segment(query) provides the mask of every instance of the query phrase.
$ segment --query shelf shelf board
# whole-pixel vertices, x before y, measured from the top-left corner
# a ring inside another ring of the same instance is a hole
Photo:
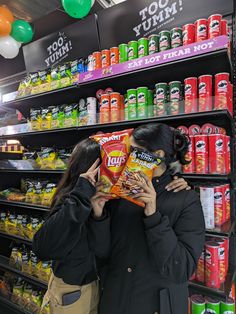
[[[41,211],[48,212],[50,211],[50,208],[48,207],[43,206],[39,205],[36,205],[28,203],[12,201],[4,200],[5,199],[0,199],[0,205],[6,205],[10,207],[10,206],[15,207],[17,207],[29,209]]]
[[[231,175],[227,175],[211,174],[190,174],[182,173],[182,176],[187,179],[192,180],[205,181],[207,180],[212,181],[230,181],[231,179]]]
[[[32,241],[30,240],[17,235],[9,234],[4,232],[0,232],[0,237],[6,238],[10,240],[14,240],[20,243],[23,243],[28,245],[32,245]]]
[[[235,229],[235,221],[228,221],[220,227],[212,230],[206,230],[206,235],[213,236],[229,237],[234,231]]]
[[[21,277],[27,281],[43,289],[47,289],[47,283],[37,278],[22,272],[23,271],[18,270],[13,267],[9,265],[9,258],[0,255],[0,269],[16,274],[16,275]]]
[[[37,174],[50,174],[60,175],[64,173],[66,171],[64,170],[49,170],[33,169],[28,169],[30,170],[24,169],[0,169],[0,173],[16,173]]]
[[[20,306],[15,303],[12,302],[12,301],[0,296],[0,305],[1,303],[3,304],[12,311],[14,311],[14,313],[19,314],[19,313],[24,314],[32,314],[32,312],[28,311],[24,308]]]

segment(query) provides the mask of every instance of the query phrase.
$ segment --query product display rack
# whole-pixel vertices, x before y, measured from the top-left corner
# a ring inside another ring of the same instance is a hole
[[[50,146],[54,145],[59,148],[65,145],[70,146],[75,145],[78,141],[91,135],[99,131],[107,132],[136,127],[143,124],[153,122],[162,122],[174,127],[181,125],[202,124],[209,122],[225,128],[227,132],[231,137],[232,174],[228,175],[206,175],[190,174],[182,175],[188,180],[199,185],[200,184],[229,182],[231,186],[231,196],[232,220],[220,230],[217,229],[205,232],[207,236],[214,236],[230,237],[230,269],[223,290],[211,289],[197,283],[189,282],[190,291],[211,296],[217,296],[227,300],[235,275],[235,240],[234,236],[235,218],[235,158],[234,154],[235,140],[234,120],[227,110],[214,111],[188,114],[182,114],[175,116],[167,116],[136,120],[75,127],[50,130],[19,133],[1,134],[0,140],[17,139],[25,146]],[[93,80],[86,82],[79,82],[78,85],[37,95],[34,95],[12,101],[4,104],[4,106],[16,109],[27,115],[29,114],[30,108],[35,108],[42,106],[54,105],[67,102],[77,102],[81,98],[95,95],[96,91],[101,88],[112,87],[117,91],[124,93],[128,88],[146,85],[152,88],[159,80],[168,82],[177,79],[183,81],[183,79],[189,76],[198,76],[202,74],[215,74],[219,72],[228,72],[232,73],[233,69],[226,47],[222,49],[167,63],[112,76]],[[64,172],[61,170],[28,170],[0,169],[0,174],[4,181],[6,177],[6,185],[15,180],[17,175],[17,180],[28,175],[34,176],[41,175],[49,178],[52,174],[60,175]],[[41,211],[46,213],[50,210],[45,207],[19,202],[8,201],[0,199],[0,207],[8,208],[17,208],[27,210],[31,213],[35,213]],[[0,269],[11,272],[20,276],[40,287],[46,288],[45,283],[31,276],[25,274],[9,266],[4,258],[0,257]],[[30,245],[31,241],[22,238],[18,236],[6,234],[0,231],[0,238],[9,240],[2,249],[6,251],[10,241],[13,240]],[[4,303],[11,303],[10,301],[4,300]]]

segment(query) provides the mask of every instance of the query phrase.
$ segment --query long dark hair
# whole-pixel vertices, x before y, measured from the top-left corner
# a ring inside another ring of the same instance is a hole
[[[55,209],[55,205],[61,202],[68,193],[72,191],[79,177],[79,175],[86,172],[96,160],[98,158],[100,158],[100,150],[99,146],[96,142],[91,139],[87,138],[76,145],[73,151],[69,161],[68,167],[60,181],[57,187],[57,190],[55,194],[53,199],[51,208],[53,213]]]
[[[165,152],[165,156],[166,164],[168,165],[172,162],[179,160],[182,165],[188,164],[190,162],[185,159],[186,152],[187,154],[189,144],[189,140],[187,136],[181,133],[179,130],[172,128],[165,124],[153,123],[141,126],[135,129],[132,134],[136,143],[151,152],[154,152],[158,150],[162,150]]]

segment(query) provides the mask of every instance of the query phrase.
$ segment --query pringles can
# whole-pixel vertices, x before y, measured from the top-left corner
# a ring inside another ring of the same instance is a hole
[[[166,30],[164,30],[159,33],[159,49],[160,51],[164,51],[170,49],[171,49],[171,38],[170,31]]]
[[[120,93],[114,92],[110,94],[110,110],[111,122],[119,121],[120,119],[121,101],[121,97]]]
[[[205,299],[200,295],[194,295],[192,296],[191,297],[191,314],[201,314],[205,313]]]
[[[109,123],[110,121],[110,94],[102,94],[100,100],[100,123]]]
[[[114,47],[110,48],[110,64],[113,65],[118,64],[119,62],[119,48],[117,47]]]
[[[229,92],[229,73],[219,73],[215,75],[215,104],[214,109],[218,110],[223,109],[227,109],[228,96]]]
[[[137,89],[137,118],[144,118],[148,117],[148,88],[146,87],[140,87],[138,88]]]
[[[167,107],[168,97],[168,84],[166,83],[159,83],[155,85],[156,91],[156,115],[158,116],[162,116],[167,114],[166,105]]]
[[[93,53],[93,54],[94,70],[101,69],[102,67],[102,56],[100,51],[97,51]]]
[[[215,126],[213,124],[208,123],[204,124],[201,128],[201,134],[207,135],[211,134],[215,134]]]
[[[175,115],[181,113],[180,103],[182,100],[182,85],[180,81],[173,81],[169,83],[169,99],[170,101],[168,111],[167,113],[171,115]]]
[[[219,252],[219,256],[220,274],[220,283],[224,283],[225,282],[226,274],[226,261],[225,244],[225,240],[222,238],[215,238],[215,242],[216,242],[220,245]]]
[[[235,301],[233,299],[229,299],[226,301],[221,301],[221,314],[235,314]]]
[[[190,126],[188,130],[188,134],[191,135],[195,136],[196,135],[200,135],[201,133],[201,127],[199,125],[195,124],[194,124]]]
[[[149,55],[159,52],[159,35],[155,34],[151,35],[148,37],[149,43]]]
[[[222,314],[220,312],[220,301],[214,299],[209,297],[207,297],[206,300],[206,313]]]
[[[231,172],[231,141],[230,136],[225,136],[225,162],[226,174],[230,174]]]
[[[208,37],[209,39],[220,36],[221,34],[221,25],[222,15],[218,14],[212,14],[208,19]]]
[[[206,135],[195,135],[195,155],[196,173],[199,174],[207,174],[208,172],[208,136]]]
[[[102,68],[104,68],[110,66],[110,50],[106,49],[105,49],[101,51],[102,64]]]
[[[195,42],[195,25],[193,24],[187,24],[185,25],[184,25],[182,29],[183,33],[182,32],[183,36],[183,45],[187,45]]]
[[[182,34],[182,28],[178,27],[174,27],[176,28],[171,29],[170,33],[171,37],[171,48],[176,48],[183,45]]]
[[[222,18],[221,23],[221,35],[224,35],[228,36],[228,25],[227,20],[223,20]]]
[[[214,174],[225,174],[225,154],[226,148],[225,135],[219,134],[213,134],[209,135],[209,154],[210,158],[209,163],[209,173]]]
[[[138,41],[138,57],[143,57],[148,55],[149,46],[149,42],[147,38],[140,38]]]
[[[189,77],[191,78],[187,78],[184,80],[185,98],[185,113],[196,113],[198,108],[197,107],[197,78],[195,77]]]
[[[153,104],[154,106],[154,95],[153,90],[148,90],[148,117],[153,117],[154,115]]]
[[[124,96],[124,119],[125,121],[129,120],[128,109],[128,97],[126,93]]]
[[[194,136],[189,135],[189,145],[187,154],[185,155],[185,159],[190,162],[190,163],[183,166],[183,172],[186,173],[194,173],[195,171],[195,158],[194,141]]]
[[[225,217],[226,215],[226,221],[229,221],[231,217],[231,203],[230,190],[230,186],[229,184],[225,184],[224,187],[224,193],[225,201],[226,213]]]
[[[211,111],[212,109],[212,75],[203,75],[198,78],[198,85],[199,103],[199,112]]]
[[[122,63],[128,61],[128,45],[126,44],[120,44],[119,47],[119,63]]]
[[[128,44],[128,60],[132,60],[138,58],[138,42],[136,41],[130,41]]]
[[[195,23],[195,40],[196,42],[200,42],[206,40],[207,40],[208,36],[208,20],[206,19],[198,19]]]
[[[88,124],[91,125],[96,124],[97,120],[97,99],[94,97],[88,97],[87,100],[87,105],[88,117],[89,121],[88,119]]]
[[[128,118],[129,120],[133,120],[137,118],[137,90],[135,89],[129,89],[128,91],[127,89],[128,105]]]
[[[223,186],[217,186],[215,187],[214,188],[214,202],[215,220],[215,225],[218,227],[222,225],[225,222],[226,218],[226,208],[224,200],[225,196],[224,194],[224,190]]]
[[[205,251],[203,251],[198,261],[196,272],[196,280],[202,283],[206,282],[205,281]]]
[[[214,288],[219,289],[220,287],[219,268],[219,244],[215,242],[206,242],[205,248],[206,248],[205,262],[206,272],[205,270],[206,278],[206,286],[210,288]]]

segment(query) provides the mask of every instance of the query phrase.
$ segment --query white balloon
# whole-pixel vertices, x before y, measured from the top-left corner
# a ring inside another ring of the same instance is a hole
[[[15,39],[10,36],[3,36],[5,37],[0,37],[0,53],[4,58],[8,59],[12,59],[16,57],[18,55],[19,51],[19,45]]]

